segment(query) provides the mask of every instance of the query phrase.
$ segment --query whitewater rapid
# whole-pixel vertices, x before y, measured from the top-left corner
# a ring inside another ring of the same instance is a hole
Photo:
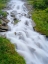
[[[48,64],[48,42],[44,36],[34,31],[32,26],[32,22],[31,18],[28,17],[28,11],[24,4],[26,2],[24,2],[20,0],[11,0],[8,5],[9,5],[10,8],[6,10],[8,13],[7,19],[11,22],[8,23],[8,25],[10,29],[11,30],[6,33],[6,37],[14,44],[15,44],[15,50],[22,56],[23,56],[26,62],[26,64]],[[14,24],[14,17],[15,16],[15,19],[16,17],[19,22],[16,24]],[[11,14],[15,15],[14,16],[12,18]]]

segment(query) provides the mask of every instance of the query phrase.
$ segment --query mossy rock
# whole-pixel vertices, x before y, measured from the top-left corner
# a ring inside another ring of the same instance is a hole
[[[14,24],[17,24],[19,22],[18,19],[14,19]]]

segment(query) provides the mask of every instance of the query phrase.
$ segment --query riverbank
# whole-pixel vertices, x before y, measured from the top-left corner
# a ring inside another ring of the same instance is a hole
[[[24,59],[23,59],[23,57],[20,56],[19,54],[15,51],[15,48],[13,44],[11,44],[11,42],[7,39],[6,38],[4,34],[3,36],[2,35],[0,35],[0,64],[26,64]],[[10,21],[6,18],[8,14],[6,11],[3,11],[5,7],[5,9],[8,2],[8,0],[3,0],[4,1],[0,0],[0,32],[5,32],[8,31],[9,28],[7,24]],[[2,36],[2,37],[1,36]]]
[[[9,30],[8,27],[7,22],[8,24],[9,20],[7,18],[8,13],[5,11],[4,12],[4,8],[8,7],[6,6],[9,1],[10,0],[2,0],[4,1],[0,0],[0,32],[5,32]]]
[[[8,39],[1,37],[0,38],[0,64],[25,64],[25,62],[23,58],[15,51],[13,43],[12,45],[11,43]]]
[[[48,64],[48,42],[46,38],[42,35],[35,31],[34,31],[31,23],[32,19],[31,21],[31,16],[29,15],[28,17],[28,11],[26,7],[25,5],[24,7],[24,1],[19,0],[15,1],[17,0],[11,0],[11,2],[9,4],[10,9],[8,10],[9,9],[6,10],[8,13],[7,19],[11,22],[8,23],[8,25],[11,29],[11,30],[5,33],[7,39],[9,39],[14,45],[15,43],[15,50],[22,56],[23,56],[26,62],[26,64],[46,64],[47,63]],[[19,23],[15,24],[14,25],[14,20],[16,20],[17,18],[18,21],[17,22]],[[11,8],[10,6],[11,4]]]
[[[48,4],[47,6],[48,1],[42,1],[44,0],[41,1],[37,0],[39,1],[35,0],[37,1],[31,0],[26,1],[29,3],[27,4],[33,6],[33,11],[31,11],[32,18],[36,25],[34,28],[35,30],[36,31],[44,35],[48,36],[48,6],[47,8]],[[42,2],[43,2],[43,3],[42,4]]]

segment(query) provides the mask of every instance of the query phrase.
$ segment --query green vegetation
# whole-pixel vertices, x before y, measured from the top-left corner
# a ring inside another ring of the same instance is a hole
[[[32,18],[36,24],[35,29],[37,31],[41,33],[46,35],[47,37],[48,35],[48,0],[28,0],[29,4],[33,5],[34,10],[33,10],[32,14]]]
[[[6,5],[9,0],[0,0],[0,10],[4,8],[5,6],[6,8]]]
[[[9,0],[0,0],[0,15],[4,15],[2,16],[5,17],[7,16],[7,13],[2,11],[2,9],[4,9],[5,8],[7,3]]]
[[[15,51],[14,46],[14,45],[10,43],[10,41],[5,38],[0,37],[0,64],[25,64],[25,62],[23,58]]]
[[[15,21],[14,19],[14,24],[18,23],[19,22],[17,18]]]
[[[0,19],[0,24],[2,24],[1,20]]]
[[[29,4],[31,4],[35,7],[33,8],[40,9],[44,9],[48,7],[48,0],[28,0]]]
[[[7,16],[7,12],[5,12],[1,10],[0,11],[0,15],[2,15],[2,17],[6,17]]]
[[[11,43],[8,39],[1,37],[0,38],[0,64],[26,64],[23,58],[24,57],[22,57],[15,51],[13,43],[12,45]],[[4,18],[8,15],[6,14],[8,13],[1,10],[5,8],[7,3],[9,0],[0,0],[0,24],[2,24],[1,20],[2,16]]]

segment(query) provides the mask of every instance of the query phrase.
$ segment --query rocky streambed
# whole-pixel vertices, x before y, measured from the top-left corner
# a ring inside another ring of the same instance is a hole
[[[1,14],[0,17],[0,32],[5,32],[11,29],[8,27],[8,25],[9,19],[8,21],[7,16],[5,17],[4,18]],[[29,11],[28,10],[28,15],[26,16],[26,14],[23,15],[27,17],[30,18],[31,18],[31,13],[29,12],[31,12],[33,7],[30,5],[29,6],[26,0],[21,0],[26,2],[24,4]],[[14,24],[18,22],[18,20],[15,16],[16,11],[12,11],[11,13],[11,17],[15,18],[14,19],[14,22],[11,23],[15,23]],[[5,9],[5,10],[8,9],[9,11],[10,7],[8,5]],[[35,24],[32,20],[32,25],[34,28]],[[15,12],[15,13],[14,14],[14,12]],[[8,16],[8,13],[7,14]],[[20,14],[20,13],[19,12],[19,14]],[[27,22],[26,23],[27,25]]]
[[[7,12],[1,11],[0,14],[0,32],[5,32],[9,30],[7,23],[10,21],[7,19],[7,14],[8,16]]]

